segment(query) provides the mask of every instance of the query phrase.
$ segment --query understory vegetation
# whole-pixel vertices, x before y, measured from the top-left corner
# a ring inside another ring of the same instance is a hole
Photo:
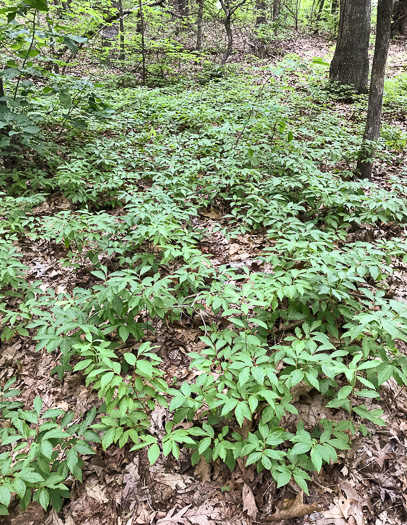
[[[101,404],[74,425],[73,414],[52,408],[43,412],[40,397],[28,408],[12,398],[19,394],[8,385],[3,389],[1,442],[12,447],[1,454],[2,485],[0,491],[3,514],[15,492],[24,510],[32,497],[46,508],[50,502],[58,511],[67,492],[64,482],[69,473],[81,480],[82,456],[91,454],[95,446],[146,447],[152,464],[160,454],[179,456],[180,446],[191,449],[191,462],[223,460],[232,470],[238,458],[271,472],[279,487],[293,479],[306,492],[310,473],[337,459],[337,451],[347,449],[354,435],[384,424],[373,401],[380,398],[380,386],[392,376],[401,386],[407,382],[407,360],[396,348],[396,339],[407,340],[407,312],[404,304],[391,299],[392,261],[406,256],[405,240],[380,238],[359,241],[352,233],[373,231],[390,223],[404,224],[407,214],[404,185],[394,177],[392,191],[372,189],[372,183],[351,181],[343,162],[352,162],[357,147],[353,132],[340,127],[337,114],[325,111],[333,97],[323,79],[324,66],[308,65],[290,59],[271,72],[267,85],[257,83],[262,71],[253,71],[253,77],[225,73],[223,78],[205,85],[174,86],[158,89],[109,87],[107,101],[112,115],[104,120],[90,119],[88,129],[68,132],[58,156],[53,145],[22,161],[22,167],[3,174],[2,223],[1,254],[3,341],[18,335],[36,339],[38,351],[59,352],[60,364],[52,370],[62,381],[67,373],[82,374],[84,383],[97,391]],[[171,381],[161,370],[154,333],[158,325],[192,321],[201,328],[201,351],[189,353],[193,381]],[[60,264],[77,274],[90,273],[87,285],[59,292],[27,278],[18,248],[22,237],[27,242],[47,242],[60,254]],[[311,426],[298,415],[294,400],[300,388],[321,394],[335,418],[321,420]],[[211,231],[227,245],[249,235],[258,240],[255,257],[232,262],[215,244],[203,249]],[[149,414],[157,403],[170,408],[171,418],[161,441],[149,433]],[[47,194],[61,192],[70,208],[50,216],[40,210]],[[43,109],[44,126],[54,126],[56,119],[52,97]],[[395,144],[384,137],[380,154],[386,159]],[[293,80],[301,82],[301,91],[291,88]],[[202,221],[206,210],[216,218]],[[385,135],[392,138],[391,125]]]
[[[397,265],[407,261],[407,247],[403,232],[407,217],[407,189],[401,169],[386,178],[386,186],[352,176],[361,142],[367,97],[327,82],[325,60],[307,61],[292,53],[274,65],[189,65],[200,74],[183,73],[157,85],[127,85],[127,74],[100,74],[96,80],[72,75],[27,82],[20,97],[12,95],[22,73],[10,62],[3,77],[10,107],[1,106],[2,132],[0,145],[5,160],[0,175],[0,308],[3,344],[32,337],[38,352],[52,353],[59,361],[49,373],[63,381],[75,374],[100,400],[82,415],[48,405],[37,395],[30,405],[20,397],[22,386],[13,373],[0,389],[0,514],[5,516],[16,498],[24,511],[32,500],[58,512],[69,495],[68,478],[82,479],[82,470],[91,455],[113,446],[131,452],[146,449],[150,463],[188,449],[192,466],[202,462],[224,462],[232,472],[239,461],[270,473],[278,488],[294,481],[306,494],[313,474],[338,461],[339,452],[349,450],[355,437],[368,435],[384,424],[380,387],[392,378],[400,386],[407,385],[407,360],[398,343],[407,341],[407,310],[405,304],[394,299],[393,274]],[[383,128],[376,155],[381,171],[392,170],[406,144],[407,134],[391,121],[393,115],[407,110],[407,75],[403,73],[386,83]],[[187,351],[189,377],[169,377],[161,365],[165,358],[156,335],[175,325],[201,331],[192,351]],[[71,276],[61,287],[37,279],[24,260],[31,246],[41,246],[57,255],[58,268]],[[311,422],[298,411],[298,401],[305,396],[320,400],[324,409],[321,418]],[[166,408],[165,434],[152,433],[150,415],[158,405]],[[59,199],[59,210],[49,212],[49,199]],[[81,40],[61,40],[69,49]]]

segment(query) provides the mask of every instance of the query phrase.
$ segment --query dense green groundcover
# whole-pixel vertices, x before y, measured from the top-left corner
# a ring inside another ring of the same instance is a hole
[[[371,183],[353,180],[349,169],[358,148],[358,122],[352,130],[333,106],[342,93],[324,84],[324,65],[303,67],[293,57],[276,70],[257,70],[238,76],[225,69],[215,82],[204,77],[157,89],[117,87],[121,80],[114,76],[97,86],[85,82],[81,88],[104,103],[104,113],[93,116],[78,103],[69,118],[86,119],[86,126],[70,128],[55,94],[38,100],[36,118],[44,134],[31,139],[35,149],[2,175],[0,259],[2,340],[33,336],[38,347],[61,356],[55,374],[80,374],[87,385],[97,391],[102,404],[74,424],[73,415],[54,408],[42,413],[42,400],[37,397],[31,410],[16,400],[11,380],[1,392],[1,438],[0,513],[6,514],[12,493],[16,494],[23,509],[33,500],[58,510],[69,492],[64,482],[70,474],[81,480],[82,457],[91,454],[93,445],[147,448],[151,464],[162,454],[179,456],[180,447],[190,448],[193,462],[222,460],[233,470],[238,457],[269,471],[280,488],[293,479],[306,492],[310,473],[337,459],[337,450],[346,450],[353,436],[383,424],[378,403],[381,385],[392,377],[401,385],[407,383],[407,359],[396,349],[396,340],[407,340],[407,311],[405,305],[390,298],[391,261],[406,256],[406,240],[382,237],[369,242],[358,241],[352,233],[385,228],[389,223],[405,224],[407,217],[406,186],[395,178],[390,192]],[[186,315],[200,319],[203,351],[190,354],[190,369],[199,371],[192,382],[166,382],[156,350],[155,331],[163,319],[168,324]],[[77,273],[90,265],[91,283],[59,294],[27,279],[19,248],[27,241],[45,240],[65,254],[60,263]],[[199,213],[205,210],[216,210],[211,229],[235,244],[245,234],[258,235],[263,242],[250,264],[214,263],[212,254],[203,254],[201,241],[209,235]],[[292,397],[301,385],[321,394],[336,420],[323,419],[313,426],[299,415]],[[160,443],[149,431],[149,415],[157,403],[169,408],[172,418]],[[405,138],[395,127],[387,126],[378,155],[386,162]],[[58,190],[73,204],[72,210],[46,215],[37,206]],[[405,101],[405,83],[392,83],[388,110],[397,98]],[[366,100],[355,97],[354,108],[363,108]],[[187,419],[192,425],[178,425]]]

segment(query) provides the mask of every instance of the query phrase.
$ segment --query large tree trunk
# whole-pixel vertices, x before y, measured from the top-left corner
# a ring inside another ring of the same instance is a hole
[[[379,0],[377,16],[377,24],[375,50],[373,62],[369,96],[367,119],[362,148],[358,165],[357,170],[363,178],[370,178],[372,173],[373,159],[375,152],[375,144],[379,138],[381,122],[383,94],[384,89],[385,71],[388,54],[390,39],[392,13],[393,9],[393,0]]]
[[[353,85],[358,93],[367,92],[369,65],[368,53],[371,18],[371,0],[341,0],[340,5],[340,10],[339,33],[335,53],[330,68],[330,80],[339,82],[341,84]]]
[[[202,47],[202,38],[203,22],[203,18],[204,0],[198,0],[198,5],[197,26],[197,32],[196,51],[200,51]]]

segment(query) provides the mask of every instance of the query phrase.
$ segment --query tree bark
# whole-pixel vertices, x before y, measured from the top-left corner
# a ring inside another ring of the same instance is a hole
[[[395,2],[393,13],[393,20],[391,30],[392,32],[397,33],[404,36],[407,35],[407,0],[402,0]]]
[[[139,0],[139,10],[138,12],[140,17],[141,31],[141,40],[142,62],[142,81],[144,87],[146,84],[146,63],[145,42],[145,29],[144,18],[143,7],[141,1],[142,0]]]
[[[122,61],[126,60],[125,59],[125,46],[124,25],[123,4],[122,0],[118,0],[118,6],[120,19],[119,17],[120,42],[120,52],[119,59]]]
[[[362,93],[367,92],[369,65],[368,50],[369,44],[371,17],[371,0],[341,0],[340,5],[340,10],[339,33],[335,53],[330,68],[330,80],[338,82],[341,84],[354,86],[357,92]]]
[[[264,0],[256,0],[255,9],[256,7],[256,26],[258,26],[265,23],[266,21],[266,5]]]
[[[188,0],[177,0],[177,5],[179,16],[183,19],[187,18],[189,15],[189,9]]]
[[[220,3],[225,14],[225,18],[223,21],[227,35],[227,47],[221,61],[221,65],[225,65],[231,53],[233,45],[232,21],[232,17],[237,10],[246,3],[246,0],[242,0],[231,8],[230,4],[230,0],[220,0]]]
[[[379,138],[381,122],[383,96],[386,65],[387,61],[390,39],[392,14],[393,10],[393,0],[379,0],[378,5],[375,49],[372,69],[366,125],[361,152],[360,153],[357,170],[362,178],[370,178],[372,173],[373,161],[375,153],[375,144]]]
[[[203,22],[203,18],[204,0],[198,0],[198,5],[197,26],[197,32],[196,51],[200,51],[202,47],[202,40]]]
[[[231,53],[233,45],[233,35],[231,27],[231,17],[230,12],[226,17],[224,21],[224,24],[227,35],[227,47],[225,52],[221,60],[221,65],[225,65]]]
[[[281,9],[281,0],[274,0],[273,5],[273,20],[277,19],[280,15]]]

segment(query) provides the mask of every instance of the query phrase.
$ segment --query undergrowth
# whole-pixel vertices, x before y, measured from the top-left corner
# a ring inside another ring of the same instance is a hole
[[[253,71],[253,77],[227,76],[183,89],[176,85],[159,89],[111,87],[109,93],[96,93],[109,105],[112,118],[89,118],[88,129],[67,131],[59,157],[51,146],[52,158],[41,157],[38,169],[2,173],[0,184],[9,191],[1,197],[2,230],[0,252],[2,340],[33,336],[39,352],[42,348],[59,356],[59,363],[51,372],[63,380],[67,374],[79,374],[89,389],[95,389],[101,402],[80,422],[72,424],[72,416],[55,409],[43,412],[41,398],[36,398],[33,408],[24,406],[10,382],[2,390],[0,513],[5,514],[14,492],[24,510],[32,498],[46,508],[51,504],[58,511],[69,492],[64,482],[70,474],[80,480],[83,458],[94,452],[88,443],[147,450],[151,464],[162,455],[179,457],[181,446],[190,449],[192,463],[223,460],[232,471],[239,459],[270,471],[279,488],[293,480],[305,491],[312,472],[338,460],[338,451],[349,449],[353,437],[384,424],[380,402],[380,387],[392,377],[400,386],[407,383],[407,359],[397,348],[397,340],[407,341],[407,309],[391,297],[392,261],[406,258],[405,240],[378,238],[357,241],[357,234],[407,222],[406,187],[398,180],[388,192],[368,182],[352,180],[351,168],[359,145],[353,130],[338,125],[339,116],[329,109],[339,93],[324,83],[320,69],[303,70],[293,59],[269,74],[266,84],[263,71]],[[186,316],[197,319],[201,329],[200,346],[188,355],[193,381],[169,378],[162,369],[155,335],[163,324],[182,323]],[[21,252],[24,242],[41,242],[58,249],[60,265],[78,275],[77,284],[61,294],[29,279]],[[257,255],[237,263],[202,249],[208,227],[226,242],[239,243],[247,233],[258,239]],[[328,417],[310,423],[297,410],[300,395],[321,396]],[[158,403],[171,413],[162,439],[150,432],[149,415]],[[48,194],[57,192],[70,203],[66,210],[51,214],[42,206]],[[403,139],[388,125],[380,147],[385,160]],[[53,127],[63,116],[48,116],[49,134],[61,141]],[[202,220],[204,210],[215,210],[216,219]],[[53,98],[42,109],[45,126]],[[81,287],[80,275],[85,270],[92,278]]]

